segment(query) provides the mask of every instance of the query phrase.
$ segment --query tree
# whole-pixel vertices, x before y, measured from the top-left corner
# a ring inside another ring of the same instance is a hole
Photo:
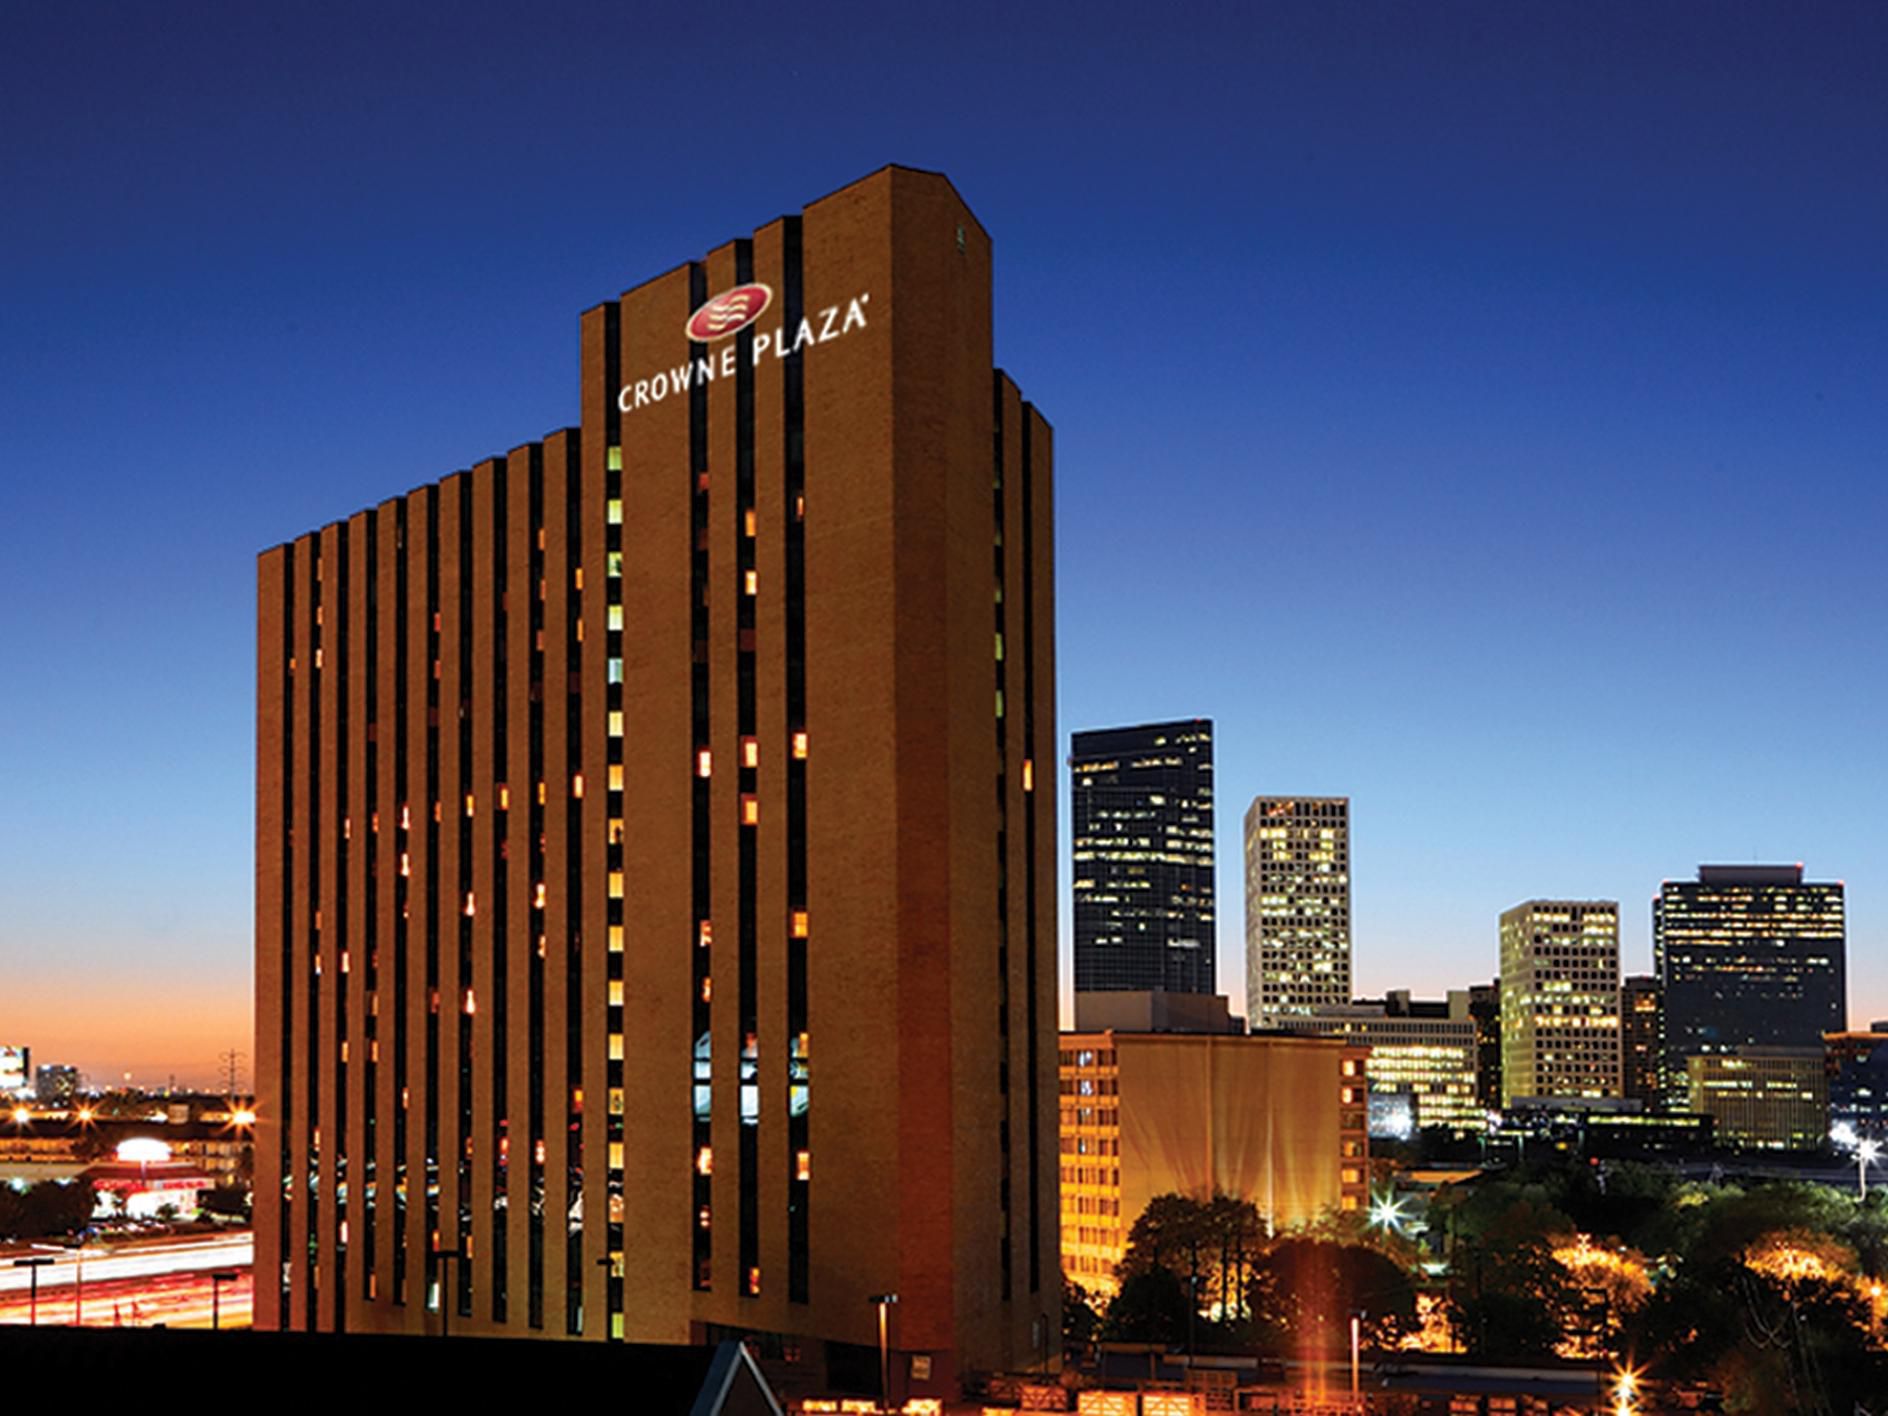
[[[1188,1335],[1189,1299],[1184,1281],[1165,1265],[1150,1265],[1123,1277],[1120,1290],[1109,1306],[1100,1333],[1108,1340],[1171,1344],[1184,1341]]]
[[[1418,1325],[1416,1289],[1409,1273],[1401,1264],[1373,1247],[1292,1235],[1273,1244],[1254,1263],[1250,1299],[1261,1345],[1281,1354],[1340,1349],[1348,1343],[1349,1320],[1353,1313],[1362,1314],[1363,1341],[1372,1348],[1391,1346]]]
[[[1071,1348],[1084,1347],[1094,1340],[1102,1319],[1090,1292],[1064,1274],[1062,1278],[1062,1305],[1063,1335],[1065,1351]]]
[[[1131,1228],[1127,1251],[1117,1270],[1123,1281],[1158,1268],[1166,1270],[1178,1280],[1183,1294],[1194,1294],[1200,1308],[1211,1311],[1224,1330],[1236,1326],[1248,1316],[1245,1294],[1252,1259],[1263,1242],[1264,1224],[1253,1203],[1219,1194],[1208,1202],[1172,1193],[1153,1198]],[[1214,1334],[1222,1338],[1232,1335],[1228,1329]]]
[[[81,1231],[89,1223],[95,1204],[94,1187],[87,1181],[44,1181],[21,1190],[0,1184],[0,1237],[26,1239],[60,1237]]]

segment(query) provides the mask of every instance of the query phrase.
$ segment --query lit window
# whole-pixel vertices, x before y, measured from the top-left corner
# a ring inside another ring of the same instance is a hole
[[[791,924],[793,937],[803,939],[809,936],[809,919],[807,911],[801,910],[792,912]]]
[[[622,606],[613,604],[607,608],[607,628],[613,631],[621,631],[623,627],[623,611]]]
[[[712,977],[704,976],[701,981],[700,999],[705,1003],[712,1001]]]
[[[473,794],[469,793],[465,797],[464,808],[466,816],[470,817],[475,814],[475,798]]]
[[[608,1051],[608,1060],[615,1061],[623,1061],[623,1036],[619,1033],[614,1033],[609,1036]]]
[[[748,826],[756,825],[758,821],[759,809],[757,797],[753,794],[743,794],[741,800],[742,824]]]
[[[800,1181],[810,1181],[810,1150],[799,1150],[796,1156],[796,1179]]]
[[[606,511],[606,518],[608,523],[614,525],[620,525],[622,521],[622,503],[619,497],[608,501]]]
[[[745,571],[744,582],[745,595],[752,596],[758,595],[758,573],[754,570]]]
[[[474,892],[468,892],[465,900],[464,911],[465,916],[471,917],[475,916],[476,911],[475,898]]]
[[[748,1269],[747,1282],[747,1290],[750,1295],[758,1295],[761,1290],[761,1270],[757,1265]]]
[[[750,507],[744,513],[744,527],[745,535],[751,538],[757,535],[757,513],[755,509]]]
[[[792,741],[792,753],[795,759],[805,759],[808,755],[808,734],[804,731],[798,731],[793,734]]]
[[[608,1153],[608,1167],[613,1170],[621,1170],[624,1165],[624,1142],[610,1142]]]
[[[546,906],[546,884],[540,881],[535,887],[534,907],[542,911]]]
[[[1022,768],[1022,784],[1024,792],[1033,792],[1033,761],[1025,758]]]
[[[474,1015],[476,1011],[476,998],[473,989],[467,989],[464,998],[464,1012],[468,1015]]]
[[[621,471],[623,466],[622,455],[622,449],[620,445],[608,446],[606,453],[606,470],[615,471]]]
[[[620,551],[607,552],[606,565],[606,575],[611,578],[621,578],[623,565],[623,557]]]
[[[498,809],[503,810],[508,810],[509,804],[509,797],[508,786],[502,783],[497,786]]]
[[[624,887],[624,877],[622,871],[615,871],[609,873],[608,882],[609,897],[613,899],[623,899]]]
[[[536,791],[537,801],[539,805],[543,805],[547,803],[547,791],[545,782],[539,781],[536,785]]]
[[[610,764],[608,771],[609,790],[613,792],[621,792],[624,787],[624,766],[620,764]]]
[[[572,775],[571,784],[571,794],[573,798],[582,798],[584,791],[584,779],[581,773]]]
[[[609,953],[622,953],[624,948],[624,938],[623,925],[610,925],[608,929],[608,940],[607,945]]]
[[[608,664],[607,681],[612,684],[622,684],[622,660],[618,658],[610,658]]]
[[[757,739],[753,737],[743,737],[742,744],[743,766],[750,768],[757,768],[759,752]]]
[[[705,1176],[711,1175],[713,1170],[712,1146],[704,1146],[699,1149],[696,1164],[698,1174]]]
[[[619,710],[609,712],[608,719],[608,732],[611,737],[623,737],[624,714]]]
[[[608,1099],[609,1112],[613,1115],[623,1115],[625,1108],[625,1090],[619,1087],[610,1089]]]
[[[608,995],[609,1005],[613,1007],[622,1007],[624,1002],[624,981],[619,979],[609,980]]]
[[[712,923],[708,920],[702,920],[699,925],[698,934],[698,946],[705,948],[710,947],[712,940]]]
[[[1002,661],[1004,657],[1004,636],[1000,631],[994,634],[994,656],[997,661]]]
[[[699,778],[707,778],[711,775],[712,757],[711,750],[707,748],[700,748],[697,753],[696,771]]]

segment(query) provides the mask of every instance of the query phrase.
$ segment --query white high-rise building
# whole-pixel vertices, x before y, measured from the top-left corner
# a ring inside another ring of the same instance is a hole
[[[1263,796],[1254,800],[1245,817],[1247,1008],[1254,1030],[1273,1026],[1279,1017],[1308,1015],[1323,1008],[1347,1006],[1352,1000],[1352,953],[1348,798]]]

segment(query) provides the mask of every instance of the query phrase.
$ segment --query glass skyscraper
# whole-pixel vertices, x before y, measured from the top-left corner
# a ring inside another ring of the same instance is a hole
[[[1655,967],[1663,990],[1665,1019],[1665,1083],[1668,1097],[1677,1102],[1686,1094],[1686,1056],[1750,1046],[1818,1047],[1824,1033],[1842,1031],[1846,1025],[1844,888],[1840,882],[1804,882],[1802,864],[1788,865],[1702,865],[1696,881],[1666,881],[1655,901],[1653,923]]]
[[[1348,797],[1264,796],[1255,799],[1247,811],[1244,829],[1248,1011],[1253,1029],[1272,1027],[1282,1015],[1308,1015],[1322,1008],[1347,1006],[1352,1000],[1352,957]]]
[[[1121,990],[1215,994],[1214,833],[1212,723],[1199,719],[1075,733],[1071,739],[1074,983],[1078,992]]]

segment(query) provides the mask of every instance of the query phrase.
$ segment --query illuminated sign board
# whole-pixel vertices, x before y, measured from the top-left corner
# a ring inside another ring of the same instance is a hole
[[[767,356],[781,360],[867,327],[870,292],[862,292],[843,304],[830,305],[802,318],[791,332],[782,321],[771,330],[754,329],[749,365],[757,368]],[[671,395],[735,376],[740,362],[736,344],[724,344],[717,352],[688,356],[677,364],[624,384],[618,395],[618,410],[627,414],[662,401]],[[706,345],[753,327],[773,303],[771,287],[748,283],[717,295],[697,308],[684,325],[690,343]]]

